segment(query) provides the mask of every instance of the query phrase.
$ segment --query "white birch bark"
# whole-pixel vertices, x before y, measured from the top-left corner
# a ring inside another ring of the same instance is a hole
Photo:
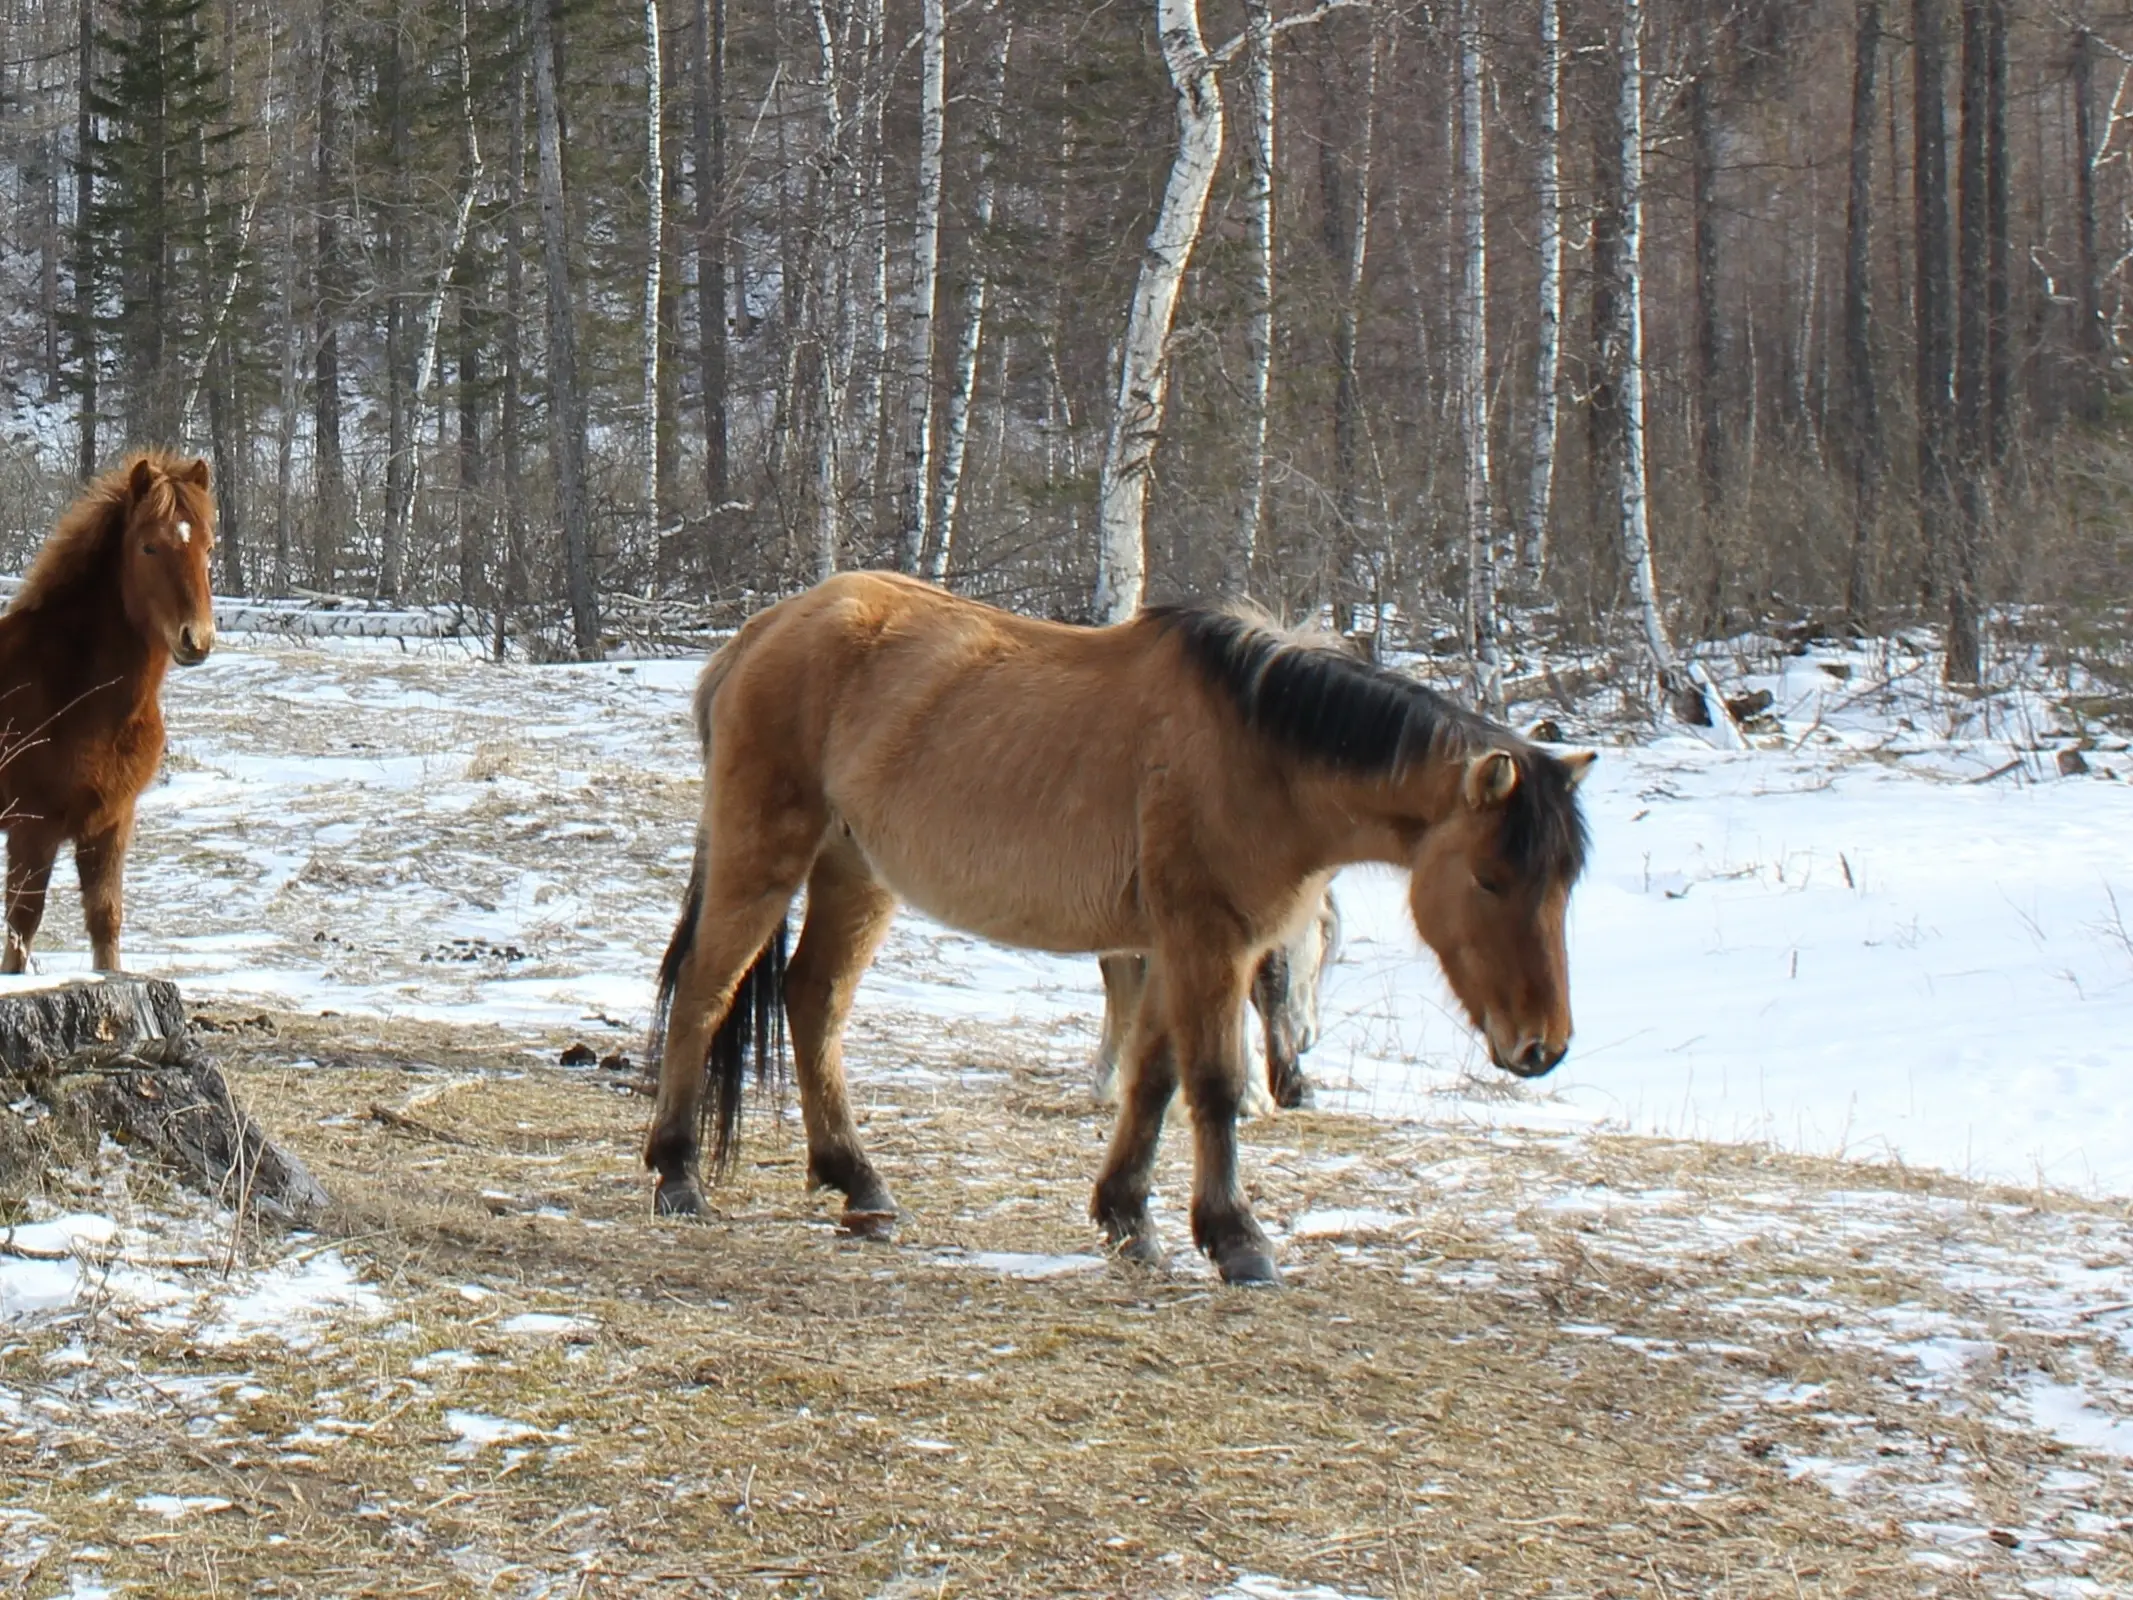
[[[1250,318],[1247,331],[1248,367],[1244,385],[1245,412],[1238,526],[1231,579],[1239,591],[1248,594],[1264,516],[1272,350],[1275,253],[1273,179],[1276,152],[1274,30],[1271,0],[1247,0],[1246,48],[1248,53],[1245,77],[1251,130],[1249,192],[1252,271]]]
[[[907,573],[918,573],[929,541],[932,466],[934,330],[940,233],[945,112],[945,0],[923,0],[919,166],[912,254],[911,305],[906,373],[906,418],[900,520],[900,568]]]
[[[830,214],[817,246],[818,259],[812,322],[816,349],[818,428],[815,465],[817,576],[824,579],[837,570],[841,544],[840,433],[843,425],[851,349],[849,305],[844,289],[849,280],[850,246],[836,241],[852,227],[850,165],[838,43],[824,0],[811,0],[811,14],[815,23],[821,79],[823,125],[821,166],[825,176],[817,202]]]
[[[1121,622],[1138,611],[1146,582],[1145,505],[1149,469],[1161,428],[1168,378],[1167,347],[1182,281],[1198,237],[1223,142],[1223,113],[1216,71],[1201,34],[1197,0],[1155,0],[1160,44],[1177,103],[1178,144],[1159,213],[1141,264],[1121,354],[1119,386],[1099,478],[1099,546],[1095,610],[1104,622]]]
[[[1535,580],[1546,574],[1559,406],[1562,234],[1562,209],[1560,167],[1560,116],[1561,54],[1557,0],[1539,0],[1541,55],[1537,106],[1538,176],[1538,325],[1536,345],[1536,396],[1531,439],[1531,472],[1525,522],[1524,561]]]
[[[1501,709],[1501,666],[1497,644],[1496,558],[1490,485],[1485,189],[1485,132],[1483,120],[1479,0],[1462,0],[1459,17],[1459,207],[1464,249],[1464,269],[1460,300],[1461,346],[1460,388],[1468,565],[1467,606],[1468,644],[1477,697],[1488,707]]]
[[[644,0],[646,96],[645,115],[647,205],[646,258],[642,320],[643,414],[641,421],[640,529],[645,549],[650,553],[658,540],[658,460],[661,280],[664,248],[664,202],[665,170],[662,142],[662,73],[659,0]]]
[[[1006,71],[1012,40],[1012,22],[1002,22],[988,57],[981,103],[982,118],[969,242],[973,257],[963,287],[956,363],[943,422],[934,541],[925,573],[935,583],[945,583],[949,569],[988,297],[988,278],[983,250],[989,246],[996,187],[993,153],[999,141]],[[981,14],[989,16],[998,11],[999,0],[981,0]]]
[[[1720,741],[1736,748],[1744,742],[1724,703],[1698,664],[1690,662],[1685,671],[1675,652],[1661,608],[1648,520],[1644,389],[1641,254],[1643,165],[1643,70],[1641,64],[1642,0],[1621,0],[1619,36],[1621,168],[1618,314],[1622,368],[1618,390],[1622,431],[1620,522],[1624,557],[1662,697],[1677,704],[1701,699]]]

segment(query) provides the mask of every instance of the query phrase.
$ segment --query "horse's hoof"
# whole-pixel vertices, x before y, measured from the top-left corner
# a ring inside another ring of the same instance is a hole
[[[869,1210],[848,1207],[839,1218],[840,1230],[855,1237],[885,1242],[893,1240],[899,1214],[893,1207],[885,1210]]]
[[[1158,1234],[1151,1229],[1143,1229],[1112,1238],[1112,1252],[1121,1260],[1145,1267],[1158,1267],[1164,1265],[1167,1258]]]
[[[1218,1257],[1217,1266],[1222,1280],[1231,1286],[1251,1288],[1279,1288],[1282,1283],[1281,1276],[1271,1255],[1265,1250],[1250,1246],[1238,1246]]]
[[[655,1215],[662,1217],[701,1217],[706,1209],[702,1191],[694,1181],[684,1180],[662,1180],[655,1189],[654,1204]]]

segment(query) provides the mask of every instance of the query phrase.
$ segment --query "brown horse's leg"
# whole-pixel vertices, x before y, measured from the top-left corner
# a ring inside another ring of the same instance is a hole
[[[704,1204],[698,1178],[699,1124],[710,1041],[732,1007],[740,984],[777,930],[812,865],[827,822],[818,811],[793,805],[790,782],[771,787],[785,775],[773,773],[763,786],[707,798],[696,866],[676,941],[688,940],[666,1002],[667,1028],[661,1052],[659,1084],[646,1146],[645,1162],[659,1173],[654,1205],[659,1214],[696,1215]]]
[[[114,826],[76,840],[75,857],[81,892],[84,918],[92,946],[94,970],[109,972],[119,971],[119,938],[122,924],[123,868],[133,820],[130,809]]]
[[[1213,940],[1190,941],[1176,957],[1166,950],[1166,1014],[1195,1133],[1195,1165],[1192,1225],[1196,1245],[1214,1260],[1226,1283],[1261,1285],[1279,1282],[1268,1240],[1252,1215],[1239,1176],[1235,1125],[1244,1094],[1246,1067],[1243,1032],[1238,1024],[1252,970],[1242,955],[1224,963],[1212,953]]]
[[[1295,1028],[1291,987],[1297,978],[1286,947],[1276,946],[1263,957],[1255,973],[1251,993],[1252,1004],[1261,1016],[1265,1044],[1267,1089],[1275,1107],[1294,1108],[1306,1104],[1309,1096],[1308,1083],[1300,1067],[1301,1045]]]
[[[1099,1106],[1120,1104],[1119,1081],[1122,1058],[1128,1043],[1147,980],[1145,957],[1131,953],[1114,953],[1099,957],[1105,998],[1101,1039],[1092,1067],[1092,1093]]]
[[[806,920],[786,977],[786,997],[809,1154],[809,1187],[833,1187],[846,1195],[845,1224],[858,1231],[879,1231],[896,1215],[896,1207],[886,1187],[863,1152],[849,1102],[842,1058],[843,1030],[858,986],[898,908],[895,898],[873,875],[859,851],[843,839],[826,849],[809,876]]]
[[[1147,1211],[1155,1159],[1164,1119],[1177,1087],[1177,1070],[1169,1033],[1161,1014],[1163,984],[1152,964],[1142,964],[1137,1002],[1122,1025],[1125,1038],[1121,1047],[1119,1109],[1110,1146],[1092,1198],[1091,1215],[1104,1228],[1109,1242],[1126,1258],[1154,1264],[1162,1259],[1160,1241]]]
[[[40,829],[18,829],[7,836],[6,931],[4,956],[0,956],[0,972],[17,975],[27,970],[31,944],[41,923],[48,886],[60,840],[57,834]]]

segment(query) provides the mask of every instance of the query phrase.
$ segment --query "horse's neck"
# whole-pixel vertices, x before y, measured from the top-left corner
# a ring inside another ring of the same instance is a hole
[[[142,634],[127,617],[117,592],[85,584],[55,593],[28,612],[16,613],[11,668],[49,683],[68,698],[97,691],[99,709],[117,713],[121,708],[119,697],[106,698],[100,691],[107,686],[122,693],[129,715],[154,706],[170,662],[168,648]]]
[[[1309,838],[1310,854],[1326,868],[1371,862],[1404,867],[1411,862],[1416,837],[1444,816],[1457,801],[1462,770],[1457,763],[1427,761],[1397,778],[1352,773],[1332,768],[1317,768],[1298,783],[1299,817]]]

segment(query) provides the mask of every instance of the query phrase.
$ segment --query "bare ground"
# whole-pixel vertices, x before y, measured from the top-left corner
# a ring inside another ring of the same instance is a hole
[[[2133,1485],[2125,1458],[2062,1446],[2021,1408],[2027,1382],[2123,1383],[2125,1306],[2067,1306],[2019,1287],[2128,1270],[2125,1211],[1726,1147],[1495,1133],[1295,1113],[1247,1127],[1246,1166],[1262,1216],[1284,1230],[1285,1292],[1227,1291],[1182,1251],[1166,1276],[1070,1258],[1095,1248],[1083,1208],[1105,1131],[1064,1051],[975,1025],[869,1014],[854,1029],[869,1145],[908,1214],[893,1245],[842,1238],[801,1183],[802,1151],[789,1123],[754,1115],[742,1164],[707,1224],[653,1222],[636,1156],[646,1105],[622,1072],[554,1066],[559,1040],[293,1015],[224,1018],[216,1042],[250,1106],[299,1150],[338,1202],[321,1240],[252,1240],[261,1257],[338,1242],[387,1298],[384,1318],[327,1323],[308,1349],[270,1338],[217,1347],[108,1305],[0,1337],[5,1383],[32,1397],[26,1421],[0,1424],[0,1542],[20,1545],[0,1579],[41,1600],[86,1579],[153,1595],[1208,1595],[1247,1572],[1379,1597],[2065,1595],[2133,1593]],[[1160,1181],[1179,1232],[1186,1176],[1175,1136]]]

